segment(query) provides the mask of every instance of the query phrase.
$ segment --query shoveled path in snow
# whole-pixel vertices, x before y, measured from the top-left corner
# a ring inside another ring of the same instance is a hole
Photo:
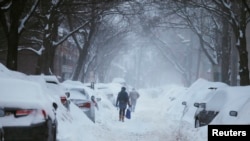
[[[133,117],[130,119],[125,119],[125,122],[118,121],[118,115],[119,111],[108,101],[106,97],[100,97],[103,99],[99,103],[99,109],[96,113],[96,123],[91,122],[87,117],[78,107],[71,105],[71,112],[66,115],[58,111],[59,126],[58,135],[58,141],[203,141],[207,132],[203,131],[193,127],[193,123],[186,121],[190,120],[183,120],[183,114],[185,110],[181,104],[182,100],[185,99],[186,94],[184,88],[174,87],[170,87],[162,90],[148,90],[138,91],[141,95],[139,99],[137,105],[136,110],[131,116]],[[190,115],[191,118],[194,115]],[[196,132],[201,131],[203,132]]]
[[[99,141],[167,141],[178,141],[177,137],[179,133],[179,121],[172,120],[175,119],[168,116],[161,110],[166,109],[164,103],[158,103],[156,98],[149,98],[147,94],[141,92],[141,96],[137,103],[136,111],[131,113],[131,119],[125,119],[125,122],[118,121],[118,113],[119,113],[118,109],[114,109],[109,118],[104,118],[110,120],[105,121],[101,119],[96,123],[99,127],[93,135],[98,137]]]

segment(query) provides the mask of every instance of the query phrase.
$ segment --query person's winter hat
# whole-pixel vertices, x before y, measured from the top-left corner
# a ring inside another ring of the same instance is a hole
[[[127,89],[124,87],[122,87],[122,90],[125,91]]]

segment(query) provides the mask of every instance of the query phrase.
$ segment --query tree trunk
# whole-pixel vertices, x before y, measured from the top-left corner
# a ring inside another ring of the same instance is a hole
[[[45,30],[43,43],[44,51],[42,53],[40,60],[41,73],[48,75],[53,74],[54,72],[54,59],[56,46],[53,45],[53,40],[54,42],[57,38],[58,28],[58,18],[55,14],[51,14],[51,18],[47,21],[49,23],[47,23],[49,28]]]
[[[17,65],[18,47],[18,43],[19,37],[18,33],[19,21],[21,15],[26,1],[15,0],[11,2],[13,3],[12,4],[10,10],[10,29],[8,37],[8,47],[7,62],[6,64],[7,68],[11,69],[12,70],[17,70]]]
[[[93,14],[90,24],[89,34],[88,34],[86,39],[87,39],[84,45],[82,51],[81,49],[78,61],[77,66],[73,75],[73,80],[78,80],[81,72],[81,70],[83,70],[82,73],[86,73],[84,72],[86,67],[88,67],[83,64],[86,61],[89,49],[91,48],[91,44],[93,36],[95,33],[97,26],[95,22],[95,17]],[[82,76],[81,80],[84,80],[85,78],[84,74],[80,75]]]
[[[79,57],[77,63],[77,65],[74,72],[72,80],[73,79],[74,80],[78,80],[82,69],[83,68],[83,64],[85,60],[87,53],[86,51],[85,53],[85,49],[82,49],[84,50],[80,51]],[[84,48],[87,48],[86,47],[86,45],[84,45]]]
[[[239,69],[240,81],[240,85],[243,86],[249,85],[249,75],[248,60],[248,56],[246,40],[246,20],[246,13],[242,8],[241,15],[241,19],[240,23],[239,28],[236,32],[236,38],[238,42],[237,44],[236,42],[236,48],[238,49],[239,57]]]
[[[233,47],[231,49],[231,57],[230,61],[231,59],[230,63],[231,62],[230,66],[231,66],[230,70],[231,74],[231,78],[230,78],[231,80],[231,84],[229,85],[233,86],[237,86],[238,84],[238,76],[237,78],[238,74],[238,61],[239,63],[238,57],[239,59],[238,55],[237,48]],[[231,46],[234,45],[235,45],[235,38],[232,38],[231,36],[231,43],[230,41]]]
[[[229,42],[231,42],[227,39],[229,39],[229,32],[228,34],[229,29],[229,25],[224,21],[223,28],[222,46],[221,49],[222,49],[221,56],[221,81],[227,84],[230,84],[229,75],[230,75],[229,73],[230,59],[231,47],[229,46]]]
[[[246,40],[243,36],[243,38],[240,38],[240,41],[241,45],[237,47],[239,52],[239,65],[240,63],[239,67],[240,83],[241,86],[244,86],[249,85],[249,76],[248,61],[248,53],[246,47]],[[245,37],[245,34],[244,35]]]

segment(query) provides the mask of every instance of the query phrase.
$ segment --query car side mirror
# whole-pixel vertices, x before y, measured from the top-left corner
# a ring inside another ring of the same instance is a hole
[[[4,109],[0,108],[0,117],[3,117],[5,114]]]
[[[186,103],[188,102],[184,101],[183,100],[182,105],[186,106],[188,104]]]
[[[70,96],[70,92],[66,92],[65,94],[67,97],[68,99]]]
[[[58,106],[54,101],[52,105],[53,106],[55,110],[57,110]]]
[[[229,114],[230,116],[234,116],[237,117],[238,113],[237,111],[230,111]]]
[[[198,103],[194,103],[194,107],[197,107],[198,108],[200,104]]]

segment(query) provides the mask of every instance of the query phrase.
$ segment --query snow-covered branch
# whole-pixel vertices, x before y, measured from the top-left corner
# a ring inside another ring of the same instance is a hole
[[[12,1],[1,1],[1,5],[2,7],[0,7],[2,10],[6,10],[10,8],[12,4]],[[2,5],[3,5],[4,6],[2,6]]]
[[[33,49],[35,48],[30,47],[26,48],[28,47],[20,47],[19,45],[18,49],[19,51],[22,50],[29,50],[37,54],[37,55],[41,55],[43,50],[46,48],[42,47],[38,50]]]
[[[87,25],[89,22],[90,21],[86,21],[86,22],[74,30],[70,32],[65,36],[63,38],[56,42],[53,42],[53,46],[57,46],[67,39],[69,37],[80,29]]]
[[[22,19],[18,29],[18,30],[19,35],[24,28],[25,23],[26,23],[31,16],[31,15],[35,10],[38,4],[39,0],[35,0],[34,4],[33,5],[30,10],[24,18]]]

